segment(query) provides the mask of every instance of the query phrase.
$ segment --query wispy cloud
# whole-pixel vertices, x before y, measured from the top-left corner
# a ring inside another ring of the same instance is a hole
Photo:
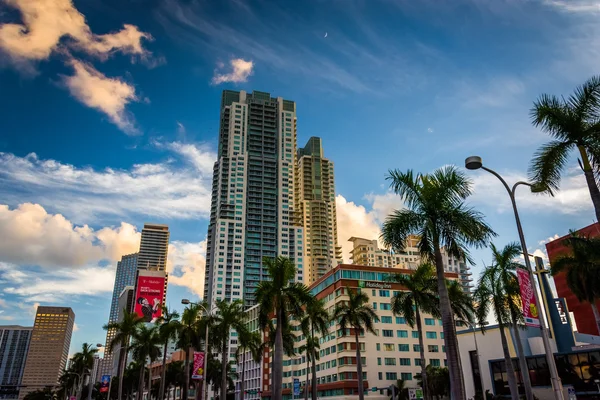
[[[231,71],[226,73],[221,73],[223,68],[221,67],[215,70],[215,74],[212,79],[212,83],[216,85],[229,82],[236,83],[247,82],[248,78],[253,72],[254,63],[251,61],[247,61],[239,58],[237,59],[233,59],[230,61]]]
[[[544,4],[548,5],[557,9],[561,11],[572,13],[600,13],[600,1],[596,0],[543,0]]]

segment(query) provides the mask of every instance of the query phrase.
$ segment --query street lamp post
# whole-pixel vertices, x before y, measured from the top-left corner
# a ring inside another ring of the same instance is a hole
[[[535,286],[535,282],[522,227],[515,199],[515,190],[520,185],[525,185],[531,187],[532,191],[538,191],[539,188],[529,183],[521,181],[515,183],[511,189],[504,179],[496,172],[484,166],[480,157],[476,156],[470,156],[465,161],[465,167],[470,170],[482,169],[492,174],[501,181],[508,193],[511,200],[518,232],[526,266],[533,292],[535,300],[539,307],[541,303]],[[556,400],[564,400],[563,390],[561,381],[558,375],[557,368],[550,344],[548,332],[543,312],[538,312],[539,317],[541,334],[545,350],[545,354],[550,372],[554,396]],[[526,371],[521,372],[526,374]]]
[[[203,395],[203,400],[206,400],[207,394],[207,377],[208,355],[208,346],[209,330],[208,324],[206,324],[205,341],[205,356],[204,360],[203,383],[202,391]],[[182,299],[181,303],[185,305],[191,304],[196,305],[203,309],[207,316],[208,317],[212,315],[212,311],[216,308],[211,308],[209,312],[201,303],[194,303],[187,299]],[[187,387],[186,390],[190,390]]]

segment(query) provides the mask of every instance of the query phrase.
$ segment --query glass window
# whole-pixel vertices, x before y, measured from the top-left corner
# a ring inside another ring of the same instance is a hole
[[[411,365],[411,361],[410,358],[399,358],[399,364],[402,366],[409,366]]]
[[[396,324],[406,324],[406,319],[403,317],[396,317]]]
[[[412,373],[403,373],[405,372],[401,373],[401,379],[405,381],[412,380]]]
[[[417,331],[412,331],[412,338],[418,339],[419,337],[419,332]]]
[[[408,331],[404,330],[397,330],[397,337],[402,338],[407,338],[408,336]]]
[[[392,322],[392,317],[390,316],[382,316],[381,318],[381,322],[384,323],[386,323],[391,324]]]
[[[425,325],[430,326],[436,325],[435,324],[435,319],[431,318],[425,318]]]
[[[386,329],[382,330],[382,336],[385,337],[393,337],[393,330],[384,330]]]
[[[396,359],[394,358],[385,358],[384,360],[384,364],[389,366],[390,365],[396,365]]]
[[[429,331],[427,331],[426,334],[426,338],[429,339],[437,339],[437,332]]]
[[[398,344],[398,351],[404,352],[408,352],[409,350],[409,344]]]

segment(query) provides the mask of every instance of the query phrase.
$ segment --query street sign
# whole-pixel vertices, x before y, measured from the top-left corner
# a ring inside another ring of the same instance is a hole
[[[422,389],[418,388],[409,388],[408,391],[409,396],[409,400],[416,400],[423,399],[423,394]]]
[[[298,378],[294,378],[293,385],[293,395],[295,396],[299,396],[300,394],[300,381]]]
[[[372,389],[372,392],[375,392],[379,389],[376,387],[372,387],[371,391]]]

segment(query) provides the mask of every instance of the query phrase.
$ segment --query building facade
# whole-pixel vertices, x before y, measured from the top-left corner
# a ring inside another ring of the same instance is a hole
[[[334,171],[333,162],[325,158],[321,138],[311,137],[304,148],[300,148],[297,152],[297,167],[295,175],[295,187],[296,203],[304,229],[306,253],[305,260],[305,282],[309,284],[314,282],[334,267],[342,262],[342,255],[341,248],[338,244],[335,194]]]
[[[49,386],[53,387],[58,384],[60,375],[66,367],[73,328],[75,320],[75,315],[71,308],[65,307],[56,307],[38,306],[26,361],[22,382],[23,387],[19,394],[19,399],[23,399],[27,393],[45,388]]]
[[[390,301],[395,294],[403,289],[400,285],[387,281],[392,274],[411,274],[414,270],[401,268],[376,267],[340,264],[310,286],[311,293],[317,298],[325,301],[325,307],[331,314],[339,303],[348,300],[348,290],[359,290],[367,294],[380,320],[373,325],[377,335],[369,333],[361,334],[359,342],[363,367],[363,373],[365,388],[378,388],[369,398],[388,399],[386,389],[398,379],[403,379],[407,387],[417,387],[416,374],[420,373],[420,350],[417,330],[407,325],[405,319],[392,313]],[[330,324],[329,333],[320,339],[320,347],[317,374],[318,397],[340,398],[357,395],[358,385],[356,366],[356,345],[353,329],[342,330],[335,321]],[[445,367],[446,361],[443,328],[440,320],[423,313],[423,321],[425,352],[425,363],[437,366]],[[305,338],[298,327],[293,327],[296,334],[294,347],[298,356],[292,358],[284,357],[283,388],[284,398],[292,399],[293,380],[298,378],[303,386],[310,372],[305,355],[298,350],[305,343]],[[270,396],[271,385],[270,376],[270,367],[272,360],[272,352],[266,349],[261,365],[249,365],[249,370],[260,371],[259,379],[263,397]],[[446,273],[448,279],[458,280],[458,273]],[[253,308],[247,311],[251,322]]]
[[[118,322],[123,320],[125,312],[132,312],[133,310],[135,287],[133,286],[125,286],[119,295],[118,300],[118,314],[115,321]],[[102,375],[118,376],[118,370],[120,359],[120,357],[124,356],[121,351],[121,346],[117,343],[113,348],[109,365],[107,361],[103,361],[102,368],[107,368],[103,371]],[[105,352],[104,360],[106,360],[106,354]]]
[[[138,252],[137,263],[138,268],[157,269],[155,270],[165,271],[167,262],[169,238],[170,235],[169,230],[167,225],[159,224],[145,223],[142,232],[139,253]]]
[[[298,219],[294,201],[294,174],[296,162],[296,104],[292,101],[273,97],[268,93],[255,91],[250,93],[225,90],[222,95],[219,135],[218,158],[214,165],[210,218],[207,239],[206,275],[203,298],[211,304],[220,299],[229,300],[242,299],[247,307],[255,304],[254,293],[257,284],[268,276],[263,264],[263,257],[275,258],[280,255],[291,258],[298,267],[297,280],[304,281],[304,262],[303,229]]]
[[[22,380],[25,364],[26,357],[28,352],[31,335],[33,328],[13,325],[8,326],[0,326],[0,399],[14,399],[18,398],[18,388]]]

